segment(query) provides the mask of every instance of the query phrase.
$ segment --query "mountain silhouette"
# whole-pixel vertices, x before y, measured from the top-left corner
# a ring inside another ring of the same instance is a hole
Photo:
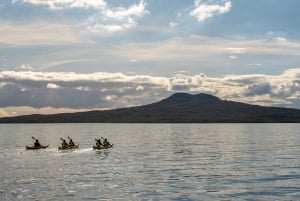
[[[214,96],[202,93],[200,94],[193,95],[185,93],[176,93],[167,98],[155,103],[146,105],[133,107],[101,111],[95,111],[71,113],[67,113],[48,115],[39,115],[39,114],[0,118],[0,123],[289,123],[300,123],[300,110],[296,109],[273,107],[268,107],[248,104],[237,102],[222,100]]]

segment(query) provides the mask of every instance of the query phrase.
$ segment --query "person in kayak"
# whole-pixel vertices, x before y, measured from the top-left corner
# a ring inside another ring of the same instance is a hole
[[[95,138],[96,143],[96,147],[100,147],[104,145],[102,143],[101,141],[99,137],[99,139]]]
[[[69,147],[74,147],[75,145],[75,144],[71,138],[69,136]]]
[[[66,141],[66,140],[61,138],[62,142],[61,147],[64,149],[69,147],[69,146]]]
[[[37,138],[34,143],[34,147],[40,147],[41,145],[38,140]]]
[[[106,147],[112,146],[111,145],[108,141],[106,137],[103,142],[103,146]]]

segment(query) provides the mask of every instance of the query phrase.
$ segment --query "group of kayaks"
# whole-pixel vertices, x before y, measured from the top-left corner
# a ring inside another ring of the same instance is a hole
[[[97,138],[95,139],[96,143],[93,147],[94,150],[98,150],[112,148],[113,146],[113,144],[110,144],[106,138],[100,137],[103,139],[103,143],[100,138],[98,140]],[[75,144],[71,138],[69,137],[68,136],[69,142],[68,144],[65,139],[61,138],[62,142],[61,146],[58,147],[59,150],[70,150],[77,149],[79,148],[79,144]],[[32,150],[45,149],[49,147],[49,145],[41,145],[38,140],[34,137],[31,138],[35,140],[35,141],[33,146],[26,146],[26,150]]]

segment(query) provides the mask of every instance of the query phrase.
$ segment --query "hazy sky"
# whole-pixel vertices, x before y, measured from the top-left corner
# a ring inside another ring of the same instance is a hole
[[[0,0],[0,116],[41,113],[69,112],[86,110],[125,107],[150,103],[166,97],[175,92],[208,93],[224,99],[256,104],[300,108],[300,1],[294,0]]]

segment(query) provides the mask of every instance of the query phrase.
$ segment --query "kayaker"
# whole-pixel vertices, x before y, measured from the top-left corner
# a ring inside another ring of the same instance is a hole
[[[62,142],[61,147],[64,149],[68,147],[69,147],[69,146],[64,138],[63,140],[62,138]]]
[[[103,142],[103,146],[106,147],[110,146],[111,145],[108,141],[106,137]]]
[[[39,139],[36,139],[34,145],[34,147],[40,147],[41,145],[38,140]]]
[[[96,147],[100,147],[104,145],[102,143],[99,137],[99,139],[98,139],[95,138],[96,143]]]
[[[75,144],[71,138],[69,138],[69,145],[70,147],[74,147],[75,145]]]

